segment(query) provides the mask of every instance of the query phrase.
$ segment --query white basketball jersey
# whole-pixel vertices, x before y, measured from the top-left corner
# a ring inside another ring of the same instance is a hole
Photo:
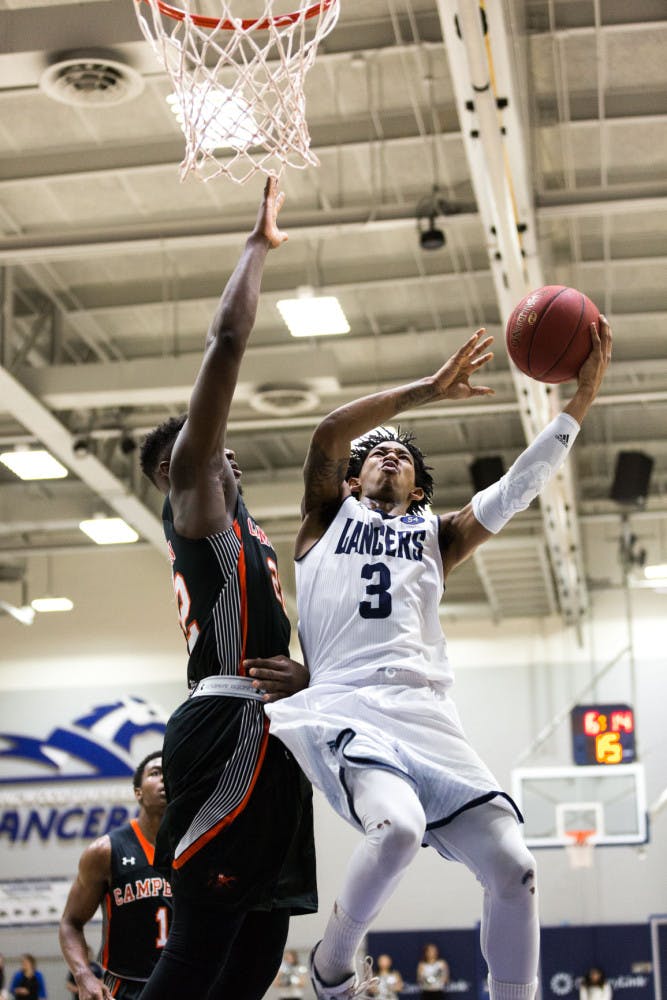
[[[369,508],[351,496],[344,501],[324,536],[296,564],[297,596],[300,638],[311,676],[311,685],[325,682],[361,685],[380,683],[430,683],[443,688],[453,683],[437,609],[444,585],[438,538],[439,519],[434,514],[389,516]]]

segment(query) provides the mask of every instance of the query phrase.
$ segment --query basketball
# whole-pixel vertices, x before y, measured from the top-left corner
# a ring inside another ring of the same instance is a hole
[[[580,291],[566,286],[549,285],[531,292],[520,301],[511,314],[506,327],[506,345],[511,359],[522,372],[539,381],[553,384],[575,379],[581,366],[591,351],[590,325],[594,322],[599,330],[599,310],[591,300]]]

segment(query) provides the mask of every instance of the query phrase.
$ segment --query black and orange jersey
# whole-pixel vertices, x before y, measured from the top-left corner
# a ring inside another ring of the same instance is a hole
[[[143,835],[137,820],[133,819],[130,823],[111,832],[111,878],[108,890],[102,901],[103,917],[103,930],[100,960],[105,970],[120,978],[145,981],[149,977],[166,942],[171,918],[171,885],[153,868],[154,848]]]
[[[203,678],[213,675],[237,675],[243,673],[242,661],[247,658],[289,655],[290,624],[286,614],[278,574],[276,554],[268,538],[252,519],[239,495],[233,525],[225,531],[195,540],[182,537],[174,529],[172,508],[168,497],[165,501],[162,515],[181,627],[185,635],[189,653],[188,682],[192,689]]]

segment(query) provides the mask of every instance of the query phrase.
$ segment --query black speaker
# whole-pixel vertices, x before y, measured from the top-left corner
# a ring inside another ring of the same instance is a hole
[[[610,494],[610,498],[621,504],[641,505],[645,502],[649,492],[649,486],[654,460],[651,456],[639,451],[623,451],[618,453],[616,461],[615,474]]]
[[[503,461],[501,456],[488,456],[479,458],[472,462],[469,468],[471,479],[476,493],[482,490],[496,482],[503,476],[505,471]]]

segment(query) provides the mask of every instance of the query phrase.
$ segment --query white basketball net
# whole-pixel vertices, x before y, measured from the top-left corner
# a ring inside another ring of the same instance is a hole
[[[570,867],[574,869],[585,868],[589,868],[593,866],[593,858],[594,844],[592,839],[595,834],[595,830],[581,831],[577,830],[575,831],[566,831],[566,835],[570,838],[570,842],[565,845]]]
[[[223,174],[242,184],[258,171],[279,176],[286,165],[299,168],[320,163],[310,148],[310,137],[305,116],[304,79],[315,58],[319,41],[333,29],[339,16],[340,0],[295,0],[301,7],[292,15],[275,15],[272,11],[273,0],[260,0],[264,7],[253,21],[233,16],[234,0],[214,0],[215,18],[204,17],[192,9],[197,0],[180,0],[177,7],[158,0],[134,0],[140,27],[173,82],[174,93],[167,99],[185,135],[186,151],[179,170],[182,181],[192,172],[206,181]]]

